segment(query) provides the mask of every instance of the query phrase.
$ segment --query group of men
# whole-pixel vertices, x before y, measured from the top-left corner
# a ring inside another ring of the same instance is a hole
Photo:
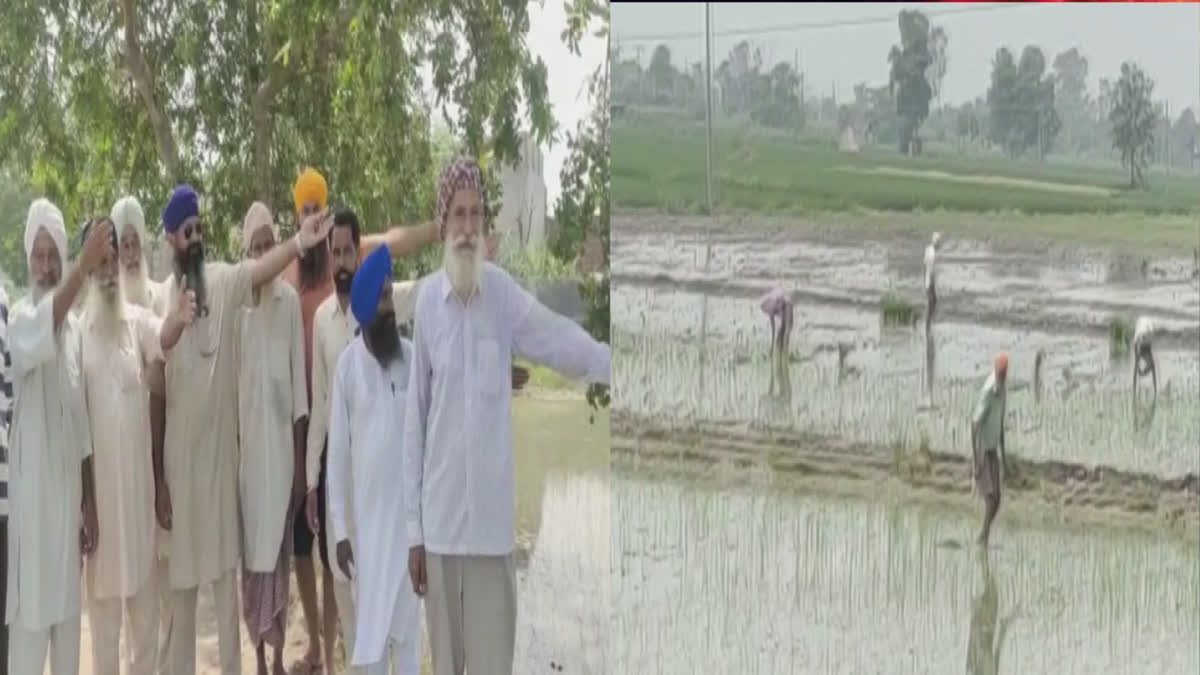
[[[7,546],[0,546],[0,597],[5,603],[4,659],[13,675],[40,675],[48,653],[54,675],[79,672],[80,609],[87,598],[94,673],[117,675],[121,637],[127,673],[195,673],[197,588],[212,586],[222,674],[241,672],[237,576],[240,570],[242,619],[257,650],[258,672],[281,673],[291,557],[309,635],[309,648],[296,670],[333,672],[333,647],[339,624],[350,673],[418,673],[422,599],[436,674],[511,674],[516,630],[511,392],[525,380],[511,366],[514,353],[578,379],[608,385],[610,352],[572,321],[549,311],[488,258],[483,185],[477,162],[460,155],[439,176],[433,222],[365,236],[353,211],[329,212],[325,179],[309,168],[292,190],[298,232],[282,242],[267,205],[252,204],[243,220],[243,261],[233,264],[205,261],[200,199],[187,184],[173,189],[160,220],[174,259],[173,273],[162,283],[149,280],[143,248],[149,243],[142,208],[132,196],[119,199],[108,216],[90,220],[71,265],[62,213],[46,199],[31,204],[24,233],[31,292],[10,308],[0,296],[0,483],[0,524],[7,529]],[[440,240],[444,244],[443,268],[414,283],[392,280],[392,260]],[[317,610],[314,537],[324,564],[324,621]]]

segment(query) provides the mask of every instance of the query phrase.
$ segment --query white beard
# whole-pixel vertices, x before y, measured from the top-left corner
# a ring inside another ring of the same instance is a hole
[[[448,279],[455,293],[464,299],[468,298],[478,289],[484,257],[484,241],[480,238],[476,238],[473,252],[469,253],[458,252],[457,248],[466,238],[461,236],[453,241],[446,241],[444,247],[443,266]]]
[[[125,301],[119,282],[116,295],[107,295],[94,280],[88,280],[86,298],[84,309],[84,315],[106,336],[112,339],[119,339],[119,332],[125,316]]]
[[[140,262],[137,272],[130,272],[122,266],[120,273],[122,286],[126,300],[131,303],[148,309],[151,307],[152,299],[150,293],[149,277],[146,263],[144,259]]]

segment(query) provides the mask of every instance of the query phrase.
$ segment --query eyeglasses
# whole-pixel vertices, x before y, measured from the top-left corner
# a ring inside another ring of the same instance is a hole
[[[191,239],[194,232],[197,237],[202,237],[203,227],[204,227],[202,223],[196,223],[194,224],[190,224],[183,227],[182,232],[185,239]]]

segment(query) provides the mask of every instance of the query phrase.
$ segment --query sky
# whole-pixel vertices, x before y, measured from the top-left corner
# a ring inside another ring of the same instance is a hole
[[[1042,47],[1049,65],[1056,54],[1076,46],[1089,62],[1089,87],[1094,94],[1101,77],[1117,78],[1122,60],[1135,60],[1155,82],[1154,98],[1168,101],[1173,118],[1184,106],[1200,106],[1200,3],[1112,3],[941,5],[926,3],[712,3],[713,69],[743,38],[762,49],[765,66],[783,60],[797,60],[810,92],[824,96],[836,88],[838,100],[846,100],[856,83],[887,84],[887,52],[900,39],[896,18],[900,8],[920,9],[948,33],[948,68],[943,85],[943,103],[959,103],[986,95],[993,56],[998,47],[1008,46],[1016,55],[1029,44]],[[636,57],[637,47],[643,47],[642,64],[647,65],[654,47],[663,42],[670,47],[674,64],[704,60],[704,4],[640,3],[614,3],[611,10],[612,40],[624,57]],[[721,35],[728,31],[746,31],[740,35]]]
[[[561,191],[559,175],[567,156],[566,140],[567,132],[573,132],[580,121],[589,115],[592,106],[587,93],[588,79],[595,70],[607,57],[607,46],[605,40],[587,34],[580,44],[581,57],[571,53],[561,38],[561,33],[566,26],[566,2],[562,0],[532,0],[529,4],[530,28],[525,41],[533,55],[540,56],[547,65],[549,98],[558,128],[559,142],[552,146],[543,145],[544,162],[543,167],[547,191],[547,207],[549,216]],[[430,89],[431,74],[428,66],[424,75],[426,88]],[[457,106],[449,106],[451,118],[457,118]],[[460,40],[460,49],[465,48],[465,42]]]

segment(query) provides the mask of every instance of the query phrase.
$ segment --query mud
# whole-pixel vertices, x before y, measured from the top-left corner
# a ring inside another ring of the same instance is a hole
[[[642,462],[668,461],[701,467],[722,467],[751,473],[767,471],[774,481],[829,492],[879,497],[882,491],[924,499],[966,503],[972,500],[969,462],[963,455],[933,451],[926,447],[885,446],[799,432],[788,428],[752,429],[740,424],[700,423],[673,427],[628,412],[613,414],[611,444],[614,467],[631,468]],[[1200,527],[1200,476],[1193,472],[1174,478],[1055,460],[1034,461],[1009,453],[1009,472],[1005,479],[1007,505],[1051,519],[1171,531],[1194,540]]]

